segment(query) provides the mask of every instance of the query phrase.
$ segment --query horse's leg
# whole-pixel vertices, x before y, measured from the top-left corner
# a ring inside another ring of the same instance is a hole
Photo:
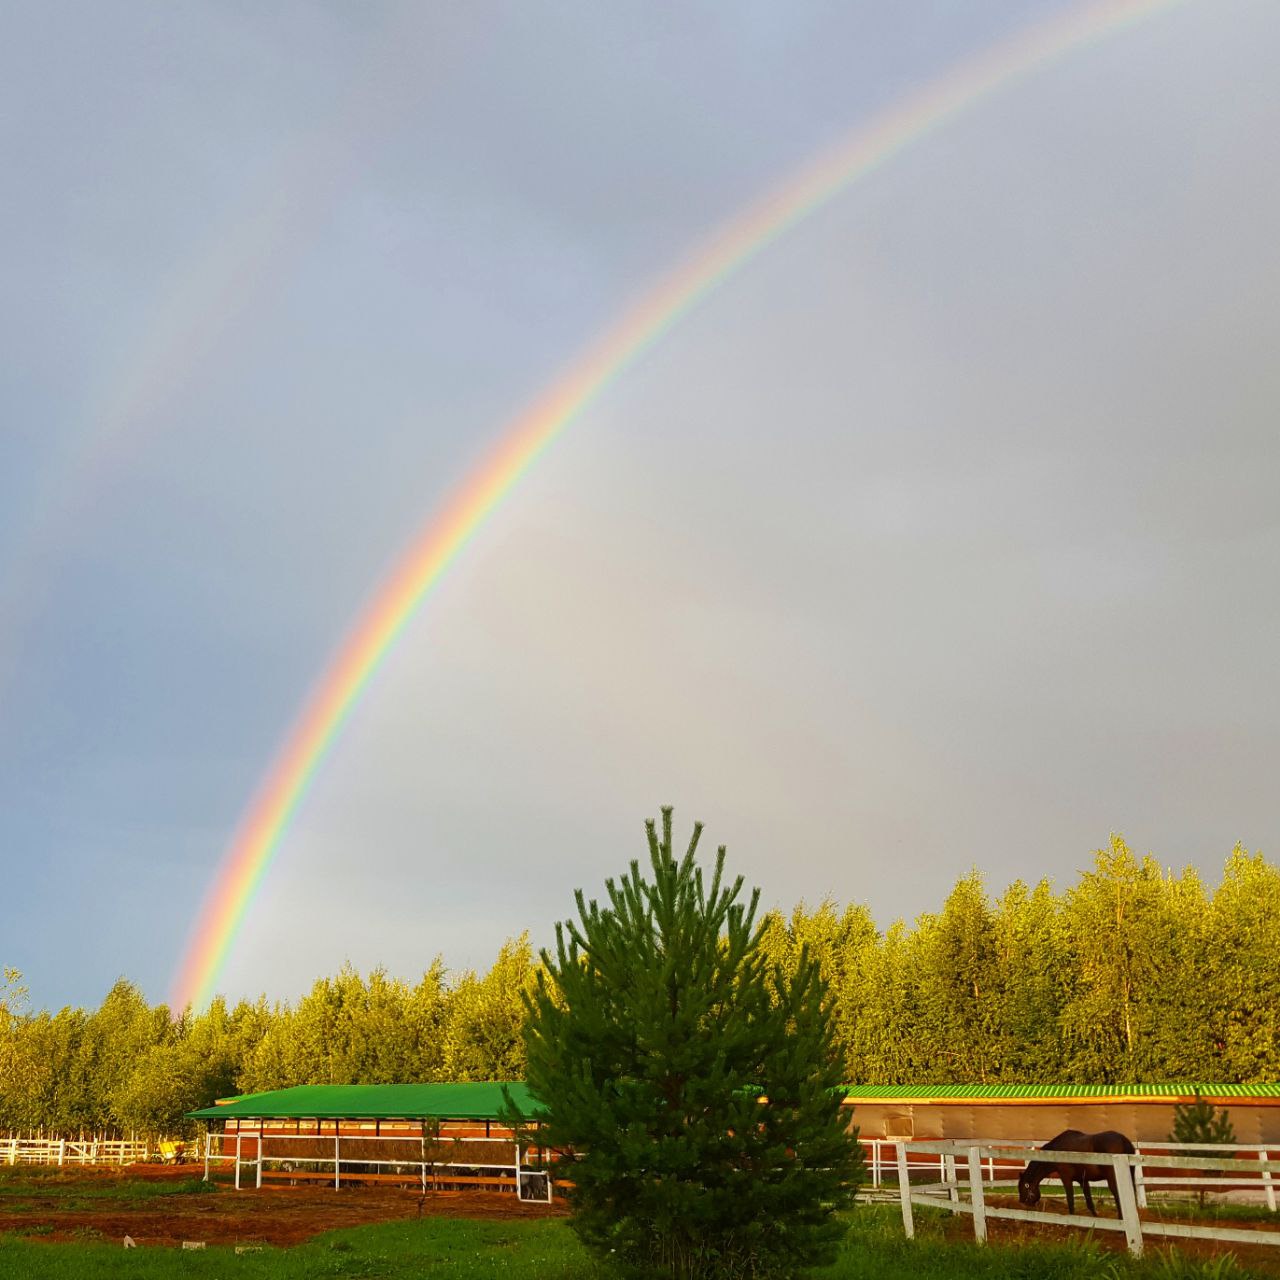
[[[1060,1176],[1064,1186],[1066,1197],[1068,1214],[1074,1214],[1074,1182],[1073,1175],[1065,1166],[1060,1168]]]
[[[1086,1174],[1081,1172],[1080,1176],[1081,1184],[1083,1190],[1085,1202],[1089,1212],[1093,1216],[1098,1216],[1091,1195],[1090,1185]]]

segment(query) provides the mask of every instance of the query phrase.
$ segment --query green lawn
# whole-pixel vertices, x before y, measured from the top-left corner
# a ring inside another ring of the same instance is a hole
[[[78,1280],[89,1277],[170,1280],[175,1277],[216,1280],[310,1280],[313,1276],[405,1280],[434,1276],[473,1280],[602,1280],[609,1273],[586,1256],[563,1220],[497,1223],[431,1218],[338,1231],[297,1247],[237,1255],[230,1246],[190,1252],[165,1249],[126,1250],[116,1244],[51,1244],[0,1235],[0,1276],[5,1280]],[[918,1214],[919,1239],[904,1241],[897,1210],[883,1206],[862,1206],[853,1213],[850,1234],[838,1263],[815,1274],[815,1280],[1104,1280],[1218,1280],[1252,1274],[1241,1269],[1178,1263],[1154,1254],[1138,1266],[1088,1243],[986,1248],[943,1239],[943,1215],[924,1212]]]
[[[100,1202],[109,1201],[142,1202],[159,1198],[191,1194],[208,1194],[219,1185],[203,1181],[197,1173],[188,1178],[152,1180],[104,1175],[98,1177],[66,1176],[60,1168],[33,1168],[0,1171],[0,1215],[8,1204],[55,1196],[60,1210],[75,1208],[78,1202]]]

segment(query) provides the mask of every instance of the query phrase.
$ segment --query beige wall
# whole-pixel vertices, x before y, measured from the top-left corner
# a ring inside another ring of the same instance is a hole
[[[900,1104],[871,1102],[855,1104],[852,1119],[865,1139],[909,1136],[919,1140],[957,1139],[1020,1140],[1045,1141],[1069,1127],[1091,1133],[1114,1129],[1138,1141],[1166,1141],[1173,1127],[1174,1104],[1162,1102],[1066,1103],[1047,1105]],[[1238,1142],[1280,1144],[1280,1107],[1244,1103],[1227,1107]]]

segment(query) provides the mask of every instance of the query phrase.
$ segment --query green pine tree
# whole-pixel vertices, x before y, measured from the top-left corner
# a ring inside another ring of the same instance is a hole
[[[1237,1140],[1226,1109],[1216,1109],[1195,1090],[1192,1103],[1176,1104],[1173,1130],[1167,1141],[1191,1144],[1232,1144]],[[1207,1190],[1201,1186],[1197,1192],[1199,1205],[1203,1207]],[[1185,1151],[1179,1154],[1194,1156],[1205,1153]],[[1223,1153],[1209,1153],[1219,1156]],[[1206,1171],[1199,1171],[1202,1177]]]
[[[842,1066],[820,966],[802,953],[791,972],[766,960],[756,919],[759,890],[744,904],[741,877],[726,885],[722,846],[708,883],[694,859],[702,825],[696,824],[686,853],[678,861],[671,850],[671,808],[662,809],[662,834],[648,821],[650,875],[633,860],[628,875],[606,884],[607,906],[576,893],[578,920],[557,925],[556,955],[543,952],[539,982],[527,1000],[527,1081],[548,1111],[540,1141],[571,1158],[563,1174],[572,1180],[573,1227],[591,1249],[645,1275],[789,1277],[801,1267],[829,1260],[845,1228],[833,1211],[849,1202],[861,1172],[862,1153],[840,1107]]]

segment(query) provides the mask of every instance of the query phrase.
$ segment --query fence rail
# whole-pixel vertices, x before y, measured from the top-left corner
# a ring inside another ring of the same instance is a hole
[[[1264,1245],[1280,1245],[1280,1230],[1255,1230],[1154,1221],[1140,1217],[1150,1189],[1244,1186],[1263,1189],[1269,1209],[1275,1210],[1274,1174],[1280,1173],[1280,1160],[1271,1160],[1269,1150],[1236,1145],[1149,1143],[1134,1155],[1056,1151],[1048,1153],[1034,1143],[951,1141],[894,1143],[894,1165],[906,1236],[914,1237],[913,1206],[926,1206],[972,1215],[976,1241],[986,1242],[988,1219],[995,1218],[1124,1232],[1130,1253],[1141,1255],[1145,1235]],[[1115,1169],[1119,1219],[987,1204],[986,1193],[998,1187],[1016,1184],[1016,1178],[999,1177],[1035,1159],[1051,1159],[1054,1164],[1110,1165]],[[925,1184],[911,1182],[913,1167],[938,1174],[937,1181]],[[1150,1178],[1145,1169],[1188,1170],[1191,1176]],[[875,1162],[883,1178],[883,1152],[875,1152]],[[1220,1176],[1195,1176],[1211,1170]]]
[[[54,1165],[124,1165],[150,1160],[154,1150],[148,1142],[133,1140],[33,1138],[0,1138],[0,1164],[12,1166],[23,1164]]]

